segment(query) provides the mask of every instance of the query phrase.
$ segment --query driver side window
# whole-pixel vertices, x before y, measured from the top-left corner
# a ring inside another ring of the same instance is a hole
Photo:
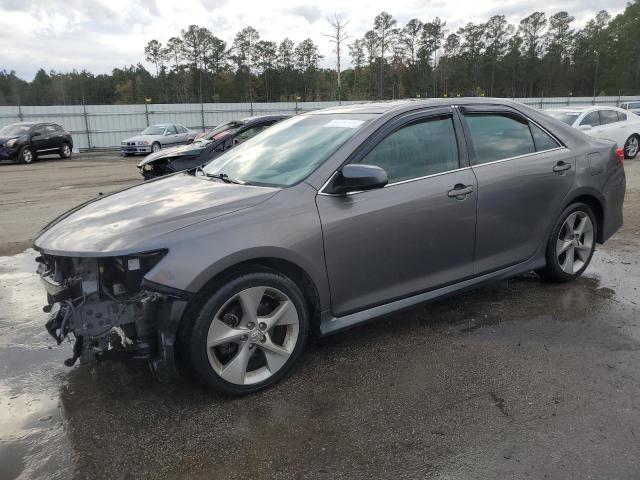
[[[379,143],[364,157],[357,163],[379,166],[387,172],[389,184],[458,169],[459,163],[457,142],[452,118],[437,117],[416,122],[404,126],[389,135]]]
[[[580,125],[589,125],[593,127],[601,125],[600,124],[600,119],[598,111],[594,111],[586,115],[580,123]]]
[[[234,144],[237,145],[251,138],[265,129],[265,125],[259,125],[261,126],[256,126],[248,129],[242,132],[237,135],[234,140]]]

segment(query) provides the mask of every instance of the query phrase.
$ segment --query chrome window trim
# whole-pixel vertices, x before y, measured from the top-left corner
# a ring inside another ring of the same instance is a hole
[[[386,188],[407,183],[435,177],[447,174],[468,170],[472,167],[464,167],[460,168],[423,176],[395,182],[389,183],[381,188]],[[366,191],[357,191],[349,192],[346,194],[340,194],[330,193],[324,192],[324,190],[338,172],[339,171],[335,171],[330,177],[323,185],[317,195],[328,196],[337,196],[339,197],[353,195],[368,192]]]
[[[561,147],[556,148],[539,151],[521,155],[493,161],[479,164],[471,166],[474,168],[478,168],[482,167],[486,165],[490,165],[504,162],[523,158],[538,155],[544,153],[552,152],[562,150],[568,150],[568,148],[563,146],[559,146]]]

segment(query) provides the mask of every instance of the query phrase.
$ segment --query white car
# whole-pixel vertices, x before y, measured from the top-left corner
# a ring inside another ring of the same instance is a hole
[[[180,124],[159,124],[147,127],[140,135],[126,139],[121,142],[121,151],[122,155],[126,156],[138,154],[147,154],[156,152],[163,148],[185,144],[192,142],[196,136],[196,132],[191,130]]]
[[[629,102],[624,102],[620,104],[620,108],[621,108],[625,110],[629,110],[634,113],[638,115],[640,115],[640,101],[627,101]]]
[[[624,148],[625,158],[632,159],[638,154],[640,143],[640,117],[630,111],[615,107],[597,106],[585,106],[583,107],[567,107],[547,109],[545,113],[573,127],[583,131],[590,136],[615,142]]]

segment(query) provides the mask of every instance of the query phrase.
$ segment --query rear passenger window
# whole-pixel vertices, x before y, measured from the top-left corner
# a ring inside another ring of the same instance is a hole
[[[474,165],[534,153],[536,150],[528,124],[507,116],[494,114],[472,114],[465,117],[469,128],[475,154]]]
[[[580,125],[600,126],[600,117],[598,112],[594,111],[586,115],[580,123]]]
[[[530,122],[530,127],[531,131],[534,141],[536,150],[537,152],[558,148],[560,145],[552,137],[536,125]]]
[[[601,125],[604,125],[618,122],[618,115],[616,111],[612,110],[601,110],[600,113],[600,119]]]
[[[459,168],[458,150],[453,122],[450,118],[434,118],[407,125],[390,134],[374,147],[359,163],[378,166],[385,170],[390,183],[422,177],[457,169]]]

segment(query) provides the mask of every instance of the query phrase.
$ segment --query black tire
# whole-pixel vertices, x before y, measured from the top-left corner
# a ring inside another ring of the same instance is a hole
[[[59,155],[61,159],[67,159],[71,158],[72,154],[72,148],[70,144],[66,142],[62,144],[62,145],[59,152]]]
[[[208,288],[196,297],[183,318],[178,334],[178,355],[182,368],[202,384],[210,389],[219,393],[236,396],[250,394],[272,386],[285,376],[300,356],[306,344],[310,322],[309,309],[298,286],[286,277],[274,271],[258,269],[241,271]],[[285,364],[268,378],[258,383],[243,385],[232,383],[222,378],[214,369],[210,362],[207,347],[207,335],[215,314],[226,302],[245,289],[258,286],[272,287],[286,294],[293,303],[296,309],[299,327],[297,340],[291,354]]]
[[[583,274],[588,266],[595,250],[598,225],[592,210],[589,206],[583,203],[575,203],[568,206],[562,213],[554,226],[547,244],[545,253],[546,259],[546,266],[536,271],[543,279],[555,282],[568,282],[573,281]],[[588,216],[593,227],[593,236],[591,249],[586,260],[581,268],[572,274],[565,272],[562,268],[556,251],[556,247],[563,225],[569,216],[576,212],[582,212]]]
[[[36,156],[29,146],[23,146],[18,155],[18,161],[21,163],[26,164],[30,164],[34,161],[36,160]]]
[[[633,134],[627,139],[623,148],[624,152],[625,159],[631,159],[635,158],[640,150],[637,146],[635,152],[632,156],[627,154],[627,150],[631,141],[635,140],[635,142],[640,143],[640,136],[636,134]]]
[[[161,144],[158,142],[153,142],[153,143],[151,147],[151,152],[149,153],[156,153],[156,152],[161,150],[162,148]],[[157,145],[157,150],[156,148]]]

